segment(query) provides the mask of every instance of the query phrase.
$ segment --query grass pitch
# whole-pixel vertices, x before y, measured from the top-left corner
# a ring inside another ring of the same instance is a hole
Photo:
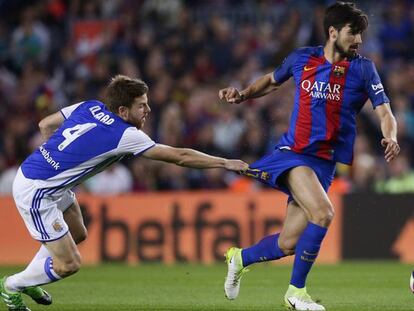
[[[261,264],[251,267],[251,271],[244,276],[239,298],[231,302],[224,298],[223,284],[226,267],[224,263],[210,266],[192,265],[178,265],[174,266],[154,265],[127,266],[123,265],[103,265],[95,267],[83,267],[79,273],[63,281],[45,286],[55,299],[51,306],[40,306],[25,298],[32,311],[40,310],[51,311],[75,311],[92,310],[96,311],[141,310],[269,310],[285,310],[281,303],[290,277],[291,266]],[[409,276],[414,267],[393,262],[348,262],[338,265],[316,265],[311,273],[307,288],[312,297],[321,299],[328,311],[379,311],[401,311],[414,310],[414,296],[409,289]],[[0,275],[15,273],[16,268],[0,267]],[[5,305],[1,303],[0,310],[6,310]]]

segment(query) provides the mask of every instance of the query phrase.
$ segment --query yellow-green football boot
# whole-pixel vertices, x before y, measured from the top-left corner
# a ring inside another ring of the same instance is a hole
[[[240,287],[240,282],[242,277],[245,273],[249,271],[248,269],[243,267],[241,253],[242,249],[234,247],[230,247],[225,254],[226,261],[228,268],[227,277],[226,275],[224,286],[225,294],[226,298],[231,300],[236,299],[239,293]]]
[[[322,311],[326,309],[321,305],[312,300],[311,296],[306,292],[306,287],[302,288],[298,288],[290,284],[284,298],[285,306],[290,310],[305,310]]]

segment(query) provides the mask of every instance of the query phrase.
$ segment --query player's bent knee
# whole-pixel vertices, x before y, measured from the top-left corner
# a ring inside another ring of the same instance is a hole
[[[57,274],[63,278],[71,275],[76,273],[80,269],[81,265],[81,258],[79,253],[75,253],[71,258],[66,260],[62,262],[56,261],[56,264],[54,264],[54,269]]]
[[[76,273],[80,268],[80,264],[79,264],[75,262],[67,264],[66,264],[61,271],[61,275],[60,273],[57,273],[63,277],[66,277]]]
[[[295,239],[284,238],[280,236],[278,240],[278,245],[279,247],[285,255],[291,255],[295,253],[296,243],[297,245],[297,240]]]
[[[295,254],[295,249],[290,249],[280,248],[285,255],[288,256]]]
[[[312,214],[312,222],[325,227],[329,226],[332,221],[334,217],[334,210],[332,206],[330,206],[328,207],[319,209],[313,213]]]

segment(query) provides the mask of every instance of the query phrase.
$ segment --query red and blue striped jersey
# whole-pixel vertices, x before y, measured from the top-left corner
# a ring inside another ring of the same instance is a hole
[[[347,164],[351,164],[353,159],[353,150],[356,133],[356,116],[369,97],[374,108],[389,101],[375,67],[372,61],[357,54],[355,57],[332,64],[325,59],[322,46],[318,47],[306,47],[297,49],[290,54],[280,66],[276,68],[273,74],[277,83],[281,84],[293,76],[295,84],[295,101],[288,132],[283,135],[278,143],[276,148],[288,148],[295,152],[313,155],[324,159]]]

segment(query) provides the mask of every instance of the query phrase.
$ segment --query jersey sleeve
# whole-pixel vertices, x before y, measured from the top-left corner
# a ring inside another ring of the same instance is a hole
[[[155,146],[155,142],[147,135],[144,132],[133,127],[128,127],[125,131],[119,143],[118,148],[119,152],[122,153],[134,154],[136,156],[140,154],[154,146]]]
[[[386,94],[377,71],[373,62],[369,60],[363,63],[363,73],[365,90],[374,108],[382,104],[386,103],[390,103],[390,101]]]
[[[66,107],[65,107],[60,110],[64,118],[67,119],[80,105],[84,103],[85,102],[79,102],[81,103],[74,104],[70,106]]]
[[[295,50],[287,56],[284,60],[281,65],[280,65],[274,70],[273,75],[273,76],[275,80],[278,84],[281,84],[288,80],[293,74],[293,67],[298,57],[298,50]]]

